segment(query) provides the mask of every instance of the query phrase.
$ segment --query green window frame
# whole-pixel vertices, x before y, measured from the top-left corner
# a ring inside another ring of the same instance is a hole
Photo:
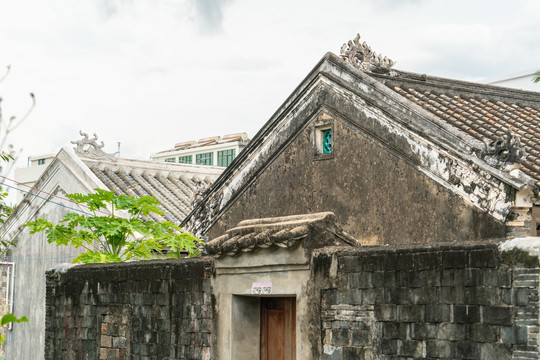
[[[230,149],[228,150],[218,151],[217,156],[217,165],[222,167],[226,167],[234,160],[235,156],[235,149]]]
[[[331,154],[333,145],[332,140],[332,129],[324,129],[326,130],[322,130],[322,153],[325,154]]]
[[[208,152],[210,153],[196,154],[196,164],[199,165],[213,165],[213,152]]]
[[[38,159],[38,165],[44,165],[46,161],[46,159]]]
[[[178,158],[178,162],[180,163],[187,164],[192,164],[192,155],[189,155],[185,156],[181,156]]]
[[[165,158],[165,160],[164,161],[168,163],[174,163],[176,162],[176,158],[172,157],[173,158]]]

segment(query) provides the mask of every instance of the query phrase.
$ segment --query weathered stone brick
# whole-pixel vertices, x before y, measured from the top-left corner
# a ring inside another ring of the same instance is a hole
[[[350,345],[357,346],[366,346],[371,344],[371,332],[368,330],[363,330],[353,329],[351,333],[352,336],[351,339]]]
[[[497,326],[485,324],[470,324],[468,331],[468,339],[475,342],[497,342],[499,335],[499,327]]]
[[[343,346],[346,345],[350,345],[349,336],[349,330],[345,329],[336,329],[332,330],[332,345],[339,345]]]
[[[479,306],[475,305],[454,305],[454,322],[459,323],[463,323],[467,324],[478,323],[480,322],[480,310]]]
[[[504,325],[512,325],[512,310],[510,307],[492,306],[485,306],[482,308],[483,314],[483,322],[487,324]]]
[[[398,355],[406,356],[409,357],[418,358],[422,357],[423,349],[422,342],[420,341],[408,340],[398,340]]]
[[[441,271],[439,270],[426,270],[425,272],[426,286],[434,287],[438,287],[441,286]]]
[[[396,262],[396,269],[399,270],[408,270],[412,268],[414,266],[413,261],[413,255],[409,253],[402,253],[398,254],[395,255],[397,255]]]
[[[381,339],[380,347],[381,349],[382,354],[389,355],[395,355],[397,354],[398,344],[398,340],[394,339]]]
[[[432,358],[452,358],[452,342],[443,340],[430,340],[426,342],[426,351],[427,357]]]
[[[395,321],[396,319],[396,312],[397,306],[392,304],[376,304],[374,308],[375,312],[375,315],[378,321]]]
[[[445,304],[430,304],[425,306],[425,321],[428,322],[438,323],[439,322],[450,322],[450,309],[451,305]]]
[[[454,287],[456,286],[448,287],[440,287],[439,303],[443,304],[447,304],[464,303],[465,297],[465,289],[462,287]]]
[[[491,360],[495,359],[500,360],[508,360],[513,358],[512,356],[511,345],[509,344],[489,343],[483,344],[483,353],[482,360]]]
[[[101,335],[100,340],[100,346],[103,347],[107,347],[107,348],[112,346],[112,337],[110,336],[105,335]]]
[[[414,323],[416,324],[411,324],[410,329],[410,334],[411,339],[420,340],[434,339],[437,338],[438,332],[438,324],[418,323]]]
[[[337,293],[338,293],[337,289],[330,289],[328,290],[323,290],[322,293],[322,298],[323,306],[328,306],[332,305],[337,304]]]
[[[467,261],[467,251],[445,251],[442,255],[443,268],[455,268],[457,269],[466,267]]]
[[[342,360],[342,347],[337,347],[330,345],[326,345],[325,343],[323,351],[323,360]]]
[[[488,286],[493,286],[506,288],[511,286],[512,279],[510,270],[490,269],[482,269],[483,285]]]
[[[377,288],[386,286],[385,285],[385,273],[381,271],[376,271],[372,273],[372,286]]]
[[[368,289],[362,290],[362,303],[365,304],[375,304],[380,303],[383,301],[384,297],[384,289],[382,288],[370,288],[372,289]]]
[[[368,348],[362,348],[347,347],[343,348],[343,360],[353,360],[372,359],[372,350]]]
[[[464,341],[460,341],[453,344],[455,345],[454,354],[455,358],[462,359],[473,359],[475,360],[481,358],[481,344],[479,343]]]
[[[399,321],[404,322],[422,322],[424,319],[424,307],[419,305],[400,305],[398,309]]]
[[[491,306],[499,305],[501,301],[501,289],[494,287],[490,287],[479,286],[475,287],[465,287],[465,302],[469,304],[488,305],[493,305]]]
[[[531,293],[538,291],[539,290],[534,290],[530,288],[517,288],[513,289],[513,304],[517,306],[528,306],[529,304],[529,297]]]
[[[420,270],[435,269],[439,269],[441,265],[441,252],[424,252],[422,253],[414,254],[413,257],[414,268]]]
[[[492,248],[493,249],[487,249],[471,250],[469,253],[469,266],[479,268],[492,268],[498,266],[498,254],[497,250]]]
[[[383,273],[384,275],[384,287],[387,288],[395,288],[397,285],[396,276],[397,276],[395,271],[387,271]]]
[[[365,289],[373,287],[372,282],[372,273],[370,272],[362,272],[358,273],[351,273],[347,275],[349,288],[354,289]]]
[[[406,338],[408,333],[409,328],[409,324],[404,323],[392,322],[383,322],[382,325],[382,329],[383,337],[386,338],[391,339]]]
[[[440,323],[438,331],[438,339],[455,341],[460,340],[464,340],[467,335],[467,329],[466,325],[462,324],[448,323]]]
[[[342,304],[358,305],[361,304],[362,300],[362,290],[358,289],[347,289],[343,291],[339,291],[337,294],[337,303]]]
[[[503,343],[516,344],[527,344],[528,337],[526,336],[528,335],[527,331],[527,327],[519,326],[508,326],[510,327],[502,326],[501,329],[501,339]]]
[[[423,305],[421,304],[437,303],[439,294],[438,288],[434,287],[420,287],[411,289],[410,294],[411,304],[418,304]]]

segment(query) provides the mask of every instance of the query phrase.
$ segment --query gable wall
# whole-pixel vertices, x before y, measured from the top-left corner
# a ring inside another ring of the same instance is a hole
[[[245,219],[330,211],[334,212],[345,230],[364,243],[379,244],[450,241],[505,236],[504,226],[490,216],[465,203],[463,199],[429,178],[400,156],[390,153],[386,148],[334,115],[334,158],[325,160],[313,160],[313,122],[308,123],[298,135],[287,147],[255,180],[224,213],[207,234],[212,238],[222,235],[227,229]]]
[[[45,218],[56,224],[67,212],[74,212],[67,207],[78,208],[78,206],[68,201],[40,193],[39,197],[27,196],[2,227],[3,237],[9,240],[16,240],[17,246],[12,251],[10,261],[15,262],[15,272],[13,302],[13,313],[17,316],[27,316],[30,322],[21,324],[13,324],[13,331],[8,331],[6,335],[6,353],[9,359],[43,359],[43,352],[45,340],[45,272],[52,267],[60,263],[69,263],[83,251],[70,246],[58,247],[54,244],[48,244],[45,233],[30,234],[29,229],[22,226],[27,222],[40,218]],[[82,168],[73,162],[78,159],[61,152],[58,157],[47,169],[36,186],[47,193],[63,196],[68,193],[88,193],[92,188],[102,186],[97,182]],[[52,202],[59,203],[68,207],[61,206]],[[52,201],[46,201],[41,196]]]

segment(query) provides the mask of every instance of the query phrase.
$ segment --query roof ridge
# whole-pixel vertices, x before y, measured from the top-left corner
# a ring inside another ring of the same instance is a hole
[[[483,84],[476,82],[465,80],[454,79],[399,70],[395,70],[395,76],[385,74],[371,73],[367,73],[374,78],[381,79],[393,82],[403,81],[407,81],[426,86],[430,86],[436,88],[450,89],[456,91],[465,91],[467,92],[491,95],[494,97],[507,97],[513,99],[524,100],[538,103],[540,100],[540,85],[539,92],[523,90],[488,84]]]

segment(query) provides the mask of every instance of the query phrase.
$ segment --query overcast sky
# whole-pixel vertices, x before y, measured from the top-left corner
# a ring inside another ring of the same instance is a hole
[[[249,0],[21,0],[0,0],[0,71],[11,63],[11,72],[0,85],[4,116],[22,115],[30,104],[29,92],[35,92],[37,105],[30,117],[12,134],[10,141],[23,150],[18,166],[25,166],[27,156],[57,152],[61,146],[79,138],[79,129],[96,134],[105,141],[105,151],[115,152],[117,142],[121,142],[122,157],[147,158],[152,153],[172,147],[177,142],[244,131],[252,137],[328,50],[338,54],[341,45],[359,33],[372,48],[396,61],[397,69],[468,80],[477,80],[540,68],[540,1],[404,0],[265,1]]]

